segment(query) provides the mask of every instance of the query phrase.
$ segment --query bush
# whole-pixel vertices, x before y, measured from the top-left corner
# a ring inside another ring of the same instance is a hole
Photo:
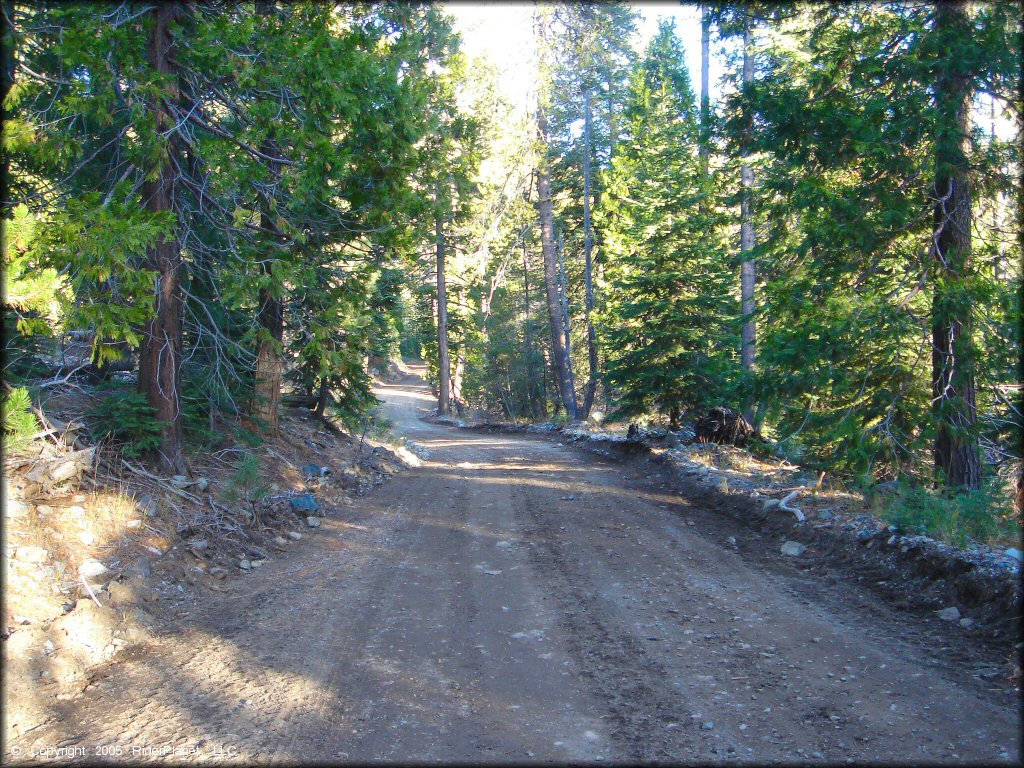
[[[996,477],[985,483],[982,489],[973,492],[954,494],[948,491],[900,485],[888,504],[880,510],[882,518],[909,533],[929,535],[962,547],[972,542],[983,543],[1011,543],[1019,547],[1021,529],[1013,508],[1012,496]]]
[[[155,417],[155,410],[148,403],[144,395],[136,392],[118,392],[107,397],[96,406],[89,410],[87,414],[91,420],[90,432],[95,440],[110,439],[120,445],[125,456],[136,457],[159,447],[161,432],[165,423]]]
[[[28,391],[22,387],[11,389],[2,396],[2,413],[5,445],[7,452],[16,452],[24,448],[29,444],[31,437],[38,429],[38,423],[34,414],[30,412],[31,403]]]
[[[255,523],[259,522],[257,510],[257,505],[269,493],[269,485],[261,480],[259,461],[255,455],[247,454],[242,457],[236,465],[228,485],[224,488],[221,495],[224,501],[229,504],[243,503],[247,505],[250,522]]]

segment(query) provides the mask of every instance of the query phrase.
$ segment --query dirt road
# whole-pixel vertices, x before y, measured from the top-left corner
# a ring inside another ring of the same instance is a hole
[[[90,761],[101,747],[132,761],[173,758],[178,761],[580,761],[950,761],[1020,761],[1018,701],[1004,683],[972,676],[972,659],[953,653],[924,622],[875,603],[856,587],[807,575],[780,554],[776,540],[761,540],[679,497],[661,492],[644,467],[605,462],[539,438],[475,434],[419,420],[432,403],[422,384],[411,378],[380,390],[399,432],[425,455],[422,465],[395,477],[342,519],[329,518],[284,558],[235,580],[157,639],[107,667],[81,697],[63,704],[60,718],[6,745],[5,760],[48,749],[81,747]]]

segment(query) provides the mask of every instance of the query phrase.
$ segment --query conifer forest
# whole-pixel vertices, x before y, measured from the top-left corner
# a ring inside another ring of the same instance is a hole
[[[786,457],[856,480],[900,479],[976,490],[1020,453],[1019,10],[1012,4],[709,5],[702,8],[702,45],[734,40],[714,107],[709,102],[708,72],[688,72],[679,35],[665,22],[641,51],[630,47],[638,13],[626,4],[537,5],[535,100],[523,114],[503,100],[485,60],[466,60],[447,14],[431,5],[252,3],[4,4],[4,246],[5,380],[12,384],[41,374],[40,345],[71,333],[89,341],[93,378],[112,370],[136,370],[138,399],[159,420],[158,463],[176,469],[213,415],[256,418],[274,431],[283,394],[351,418],[370,406],[369,363],[405,352],[423,356],[439,392],[441,413],[475,407],[506,420],[646,419],[678,426],[715,406],[731,407]],[[996,132],[996,113],[1010,128]]]
[[[380,456],[408,454],[419,479],[451,450],[446,471],[490,492],[524,474],[478,452],[457,463],[456,441],[542,440],[498,435],[551,434],[701,454],[803,474],[775,494],[804,523],[801,499],[855,498],[892,529],[878,540],[900,557],[901,534],[983,549],[1018,575],[1024,514],[1022,361],[1021,6],[1009,2],[919,1],[632,3],[621,2],[449,3],[194,0],[59,2],[2,0],[3,403],[5,475],[44,518],[63,479],[32,477],[44,453],[92,450],[90,465],[171,496],[155,505],[178,522],[159,528],[193,547],[205,524],[242,548],[256,546],[245,530],[270,530],[277,504],[329,504],[328,484],[380,475]],[[608,736],[596,724],[551,759],[725,759],[658,741],[619,705],[633,694],[600,688],[626,726]],[[969,628],[1020,614],[1019,584],[975,616],[957,602]],[[422,419],[408,420],[387,387],[412,381],[419,375]],[[530,488],[585,470],[521,448],[540,467]],[[430,752],[378,752],[408,759],[484,759],[475,742]],[[323,433],[352,453],[345,472],[308,453]],[[689,474],[733,501],[743,483],[694,463]],[[936,611],[971,590],[913,587]],[[691,717],[665,714],[673,695],[659,688],[648,699],[651,723]],[[541,542],[573,534],[534,515],[530,536]],[[740,750],[739,757],[800,760],[808,754]],[[902,753],[861,751],[858,760],[899,758]],[[982,763],[1007,752],[962,749]],[[694,739],[720,733],[701,717]],[[948,711],[966,717],[973,706],[959,698]],[[826,762],[848,753],[818,744]],[[918,759],[952,759],[925,746]],[[751,484],[757,510],[770,493]],[[1006,628],[986,647],[1005,650]],[[604,659],[634,657],[624,644]],[[243,563],[271,562],[245,549]]]

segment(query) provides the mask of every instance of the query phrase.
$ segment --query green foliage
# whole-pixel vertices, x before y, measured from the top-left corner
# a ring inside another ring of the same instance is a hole
[[[251,521],[258,521],[257,505],[269,493],[269,485],[261,480],[259,461],[256,455],[250,453],[242,456],[236,464],[228,483],[221,491],[222,499],[229,504],[243,503],[247,506]]]
[[[652,411],[672,415],[729,401],[735,386],[735,337],[729,322],[737,310],[728,296],[731,276],[714,232],[723,225],[721,214],[714,209],[709,181],[702,178],[697,152],[698,124],[681,46],[670,26],[663,23],[632,75],[625,115],[628,140],[615,158],[599,216],[605,235],[605,282],[602,286],[607,305],[601,316],[602,347],[606,350],[606,381],[614,390],[617,404],[613,417],[633,416]]]
[[[137,457],[159,447],[163,423],[155,417],[155,411],[148,403],[144,395],[132,391],[119,391],[104,398],[87,413],[90,433],[96,441],[109,439],[119,446],[126,457]]]
[[[35,416],[31,411],[31,401],[27,389],[20,386],[3,393],[0,397],[0,405],[2,413],[5,449],[12,454],[21,451],[29,444],[31,437],[38,429],[38,422]]]
[[[907,533],[928,535],[962,547],[974,543],[1003,544],[1020,545],[1020,522],[1013,508],[1012,495],[998,478],[990,478],[980,490],[964,493],[955,493],[918,486],[900,485],[893,495],[874,495],[875,503],[882,518]]]

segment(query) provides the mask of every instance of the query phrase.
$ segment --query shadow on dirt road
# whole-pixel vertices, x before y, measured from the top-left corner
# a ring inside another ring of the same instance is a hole
[[[776,540],[761,540],[662,488],[644,466],[612,463],[530,436],[481,435],[421,421],[434,402],[415,373],[378,389],[388,415],[422,461],[304,539],[291,552],[211,595],[160,637],[106,667],[81,697],[58,705],[57,718],[5,745],[5,760],[29,757],[33,749],[81,747],[92,762],[99,747],[120,747],[113,759],[241,762],[434,761],[628,761],[1019,762],[1019,701],[1004,684],[973,675],[969,658],[950,660],[938,638],[917,619],[872,602],[854,585],[827,583],[781,558]]]

